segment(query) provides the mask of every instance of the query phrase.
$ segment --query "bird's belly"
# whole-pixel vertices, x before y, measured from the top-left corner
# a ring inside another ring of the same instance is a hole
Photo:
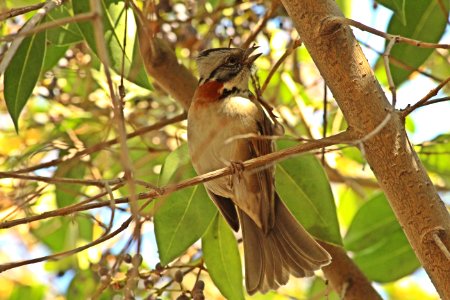
[[[242,121],[237,118],[232,118],[227,116],[213,115],[201,112],[202,115],[190,112],[188,122],[188,142],[193,165],[198,174],[204,174],[228,166],[230,161],[242,161],[247,159],[246,151],[241,151],[244,144],[240,139],[234,139],[238,135],[250,133],[251,131],[243,125]],[[216,194],[226,197],[233,197],[230,176],[226,176],[205,183],[206,187]]]

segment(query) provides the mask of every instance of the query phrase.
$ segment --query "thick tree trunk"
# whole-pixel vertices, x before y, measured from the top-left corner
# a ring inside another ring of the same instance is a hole
[[[360,137],[366,159],[388,199],[417,256],[443,299],[450,299],[450,262],[445,255],[445,248],[450,250],[450,219],[448,211],[439,197],[424,168],[408,141],[404,128],[404,120],[392,107],[387,100],[350,28],[330,21],[330,17],[342,15],[335,2],[331,0],[281,0],[294,23],[297,30],[344,114],[350,129]],[[386,119],[390,113],[389,122],[374,136],[368,134]],[[443,242],[440,248],[436,242],[439,238]]]

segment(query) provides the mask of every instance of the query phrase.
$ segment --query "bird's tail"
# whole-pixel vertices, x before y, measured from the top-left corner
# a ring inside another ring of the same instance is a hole
[[[277,195],[275,195],[276,213],[275,226],[266,235],[243,211],[239,210],[239,217],[241,221],[244,247],[246,287],[249,294],[253,294],[258,291],[264,293],[271,289],[277,289],[279,286],[287,283],[290,274],[296,277],[312,276],[314,271],[331,262],[331,257],[297,221]]]

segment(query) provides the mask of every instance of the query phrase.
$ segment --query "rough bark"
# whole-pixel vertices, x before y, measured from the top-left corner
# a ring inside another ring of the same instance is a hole
[[[146,70],[162,88],[166,92],[185,107],[188,107],[195,90],[197,80],[184,66],[178,63],[174,52],[159,39],[150,40],[144,35],[140,35],[141,52],[144,59]],[[342,283],[350,277],[339,278],[339,274],[351,274],[351,278],[358,278],[353,281],[358,283],[359,289],[352,288],[350,295],[356,295],[356,298],[347,298],[350,299],[366,299],[367,295],[373,297],[368,299],[379,299],[378,295],[369,282],[350,258],[346,255],[344,250],[333,246],[328,246],[327,250],[329,250],[334,262],[327,267],[327,273],[335,275],[329,277],[330,285],[335,288],[339,294],[341,291]],[[164,49],[158,52],[158,63],[155,67],[151,49]],[[323,246],[327,244],[322,242]],[[145,41],[141,40],[145,37]]]
[[[409,143],[404,128],[404,121],[398,112],[393,110],[373,73],[350,28],[328,21],[331,16],[343,16],[333,0],[281,0],[307,48],[344,114],[350,129],[363,139],[382,122],[390,114],[389,122],[375,135],[361,142],[366,159],[388,199],[417,256],[443,299],[450,299],[450,262],[434,240],[437,236],[443,241],[443,247],[450,249],[450,218],[448,212],[436,191],[417,155]]]
[[[365,276],[346,253],[343,248],[321,242],[320,244],[331,254],[333,259],[331,264],[323,268],[322,269],[327,279],[332,287],[342,299],[353,300],[378,300],[382,299]]]

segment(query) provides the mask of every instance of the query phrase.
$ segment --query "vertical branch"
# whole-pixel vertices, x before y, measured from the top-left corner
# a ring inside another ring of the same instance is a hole
[[[111,98],[113,103],[114,117],[116,119],[118,139],[120,146],[120,153],[121,163],[124,170],[126,182],[129,189],[130,199],[130,205],[131,211],[135,220],[138,218],[138,207],[136,201],[136,187],[133,178],[133,171],[128,148],[126,141],[127,141],[127,137],[123,112],[123,103],[116,95],[110,72],[110,63],[105,40],[102,19],[101,1],[90,0],[91,9],[97,14],[93,21],[94,33],[99,57],[104,67],[104,71],[106,76]]]

